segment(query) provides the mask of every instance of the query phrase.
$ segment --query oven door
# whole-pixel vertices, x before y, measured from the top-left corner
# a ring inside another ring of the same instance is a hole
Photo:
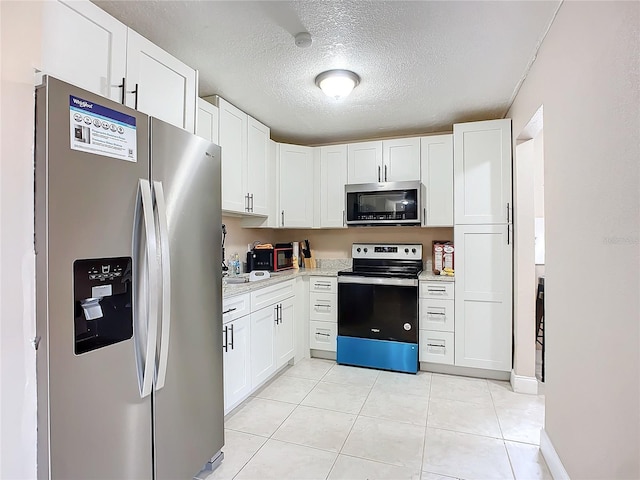
[[[385,340],[418,344],[418,279],[410,279],[349,276],[338,276],[338,336]]]

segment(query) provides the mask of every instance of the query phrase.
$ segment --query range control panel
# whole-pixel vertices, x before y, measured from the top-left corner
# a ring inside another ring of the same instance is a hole
[[[381,259],[396,260],[401,259],[422,260],[422,244],[367,244],[357,243],[352,245],[352,258],[357,259],[369,258],[370,259]]]

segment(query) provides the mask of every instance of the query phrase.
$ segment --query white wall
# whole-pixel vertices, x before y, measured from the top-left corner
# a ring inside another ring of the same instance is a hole
[[[540,50],[539,54],[508,115],[513,119],[513,131],[516,136],[540,106],[544,104],[544,127],[546,250],[546,412],[545,429],[571,479],[640,478],[640,294],[640,2],[564,2]],[[610,268],[602,269],[602,259],[605,255]]]
[[[36,2],[0,1],[0,30],[1,68],[0,119],[1,129],[0,164],[0,419],[0,479],[30,479],[36,477],[36,413],[35,352],[30,342],[35,335],[35,295],[34,286],[35,274],[33,242],[33,150],[34,112],[34,69],[40,62],[40,4]]]

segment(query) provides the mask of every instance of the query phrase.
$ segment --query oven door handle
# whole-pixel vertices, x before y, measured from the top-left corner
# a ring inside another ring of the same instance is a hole
[[[374,277],[352,276],[338,276],[338,283],[349,284],[379,285],[388,286],[411,286],[418,287],[418,279],[390,278]]]

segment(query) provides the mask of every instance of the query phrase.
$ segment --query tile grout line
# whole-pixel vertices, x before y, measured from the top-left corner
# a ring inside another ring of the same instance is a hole
[[[360,413],[364,407],[379,377],[379,371],[376,378],[371,386],[370,385],[369,391],[359,411],[355,414],[355,418],[340,448],[339,449],[335,459],[325,479],[328,479],[332,472],[339,457],[342,453],[342,451],[349,437],[350,436],[357,421],[360,416]],[[355,458],[360,458],[359,456]]]
[[[500,432],[502,444],[505,450],[511,471],[512,478],[516,479],[515,471],[512,460],[505,442],[504,434],[500,420],[497,412],[497,408],[495,403],[495,399],[491,389],[488,381],[486,379],[487,385],[492,402],[493,409],[494,411]]]

